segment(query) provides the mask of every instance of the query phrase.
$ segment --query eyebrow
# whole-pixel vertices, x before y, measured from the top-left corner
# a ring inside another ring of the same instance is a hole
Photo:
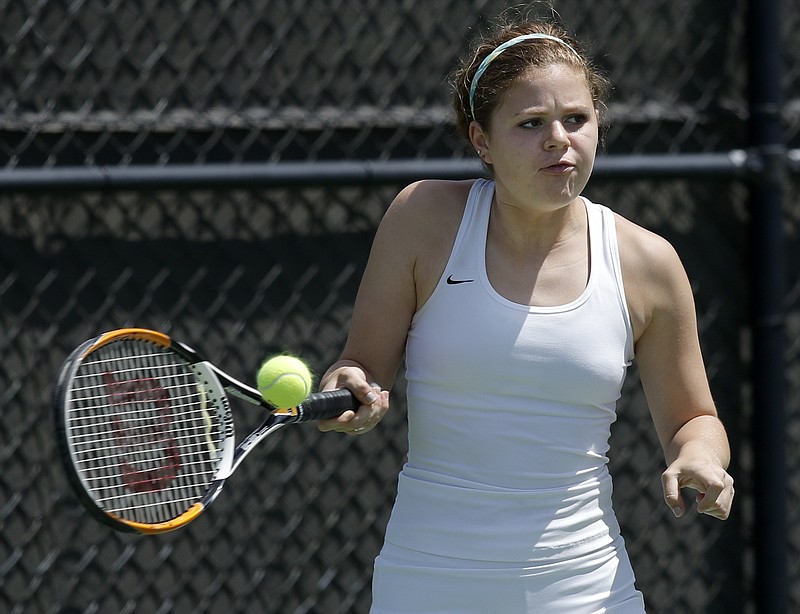
[[[513,118],[532,115],[542,115],[549,112],[549,108],[530,106],[532,107],[527,107],[513,114]],[[588,113],[592,112],[592,107],[583,104],[577,103],[575,104],[568,104],[563,107],[564,111],[568,114],[577,112]]]

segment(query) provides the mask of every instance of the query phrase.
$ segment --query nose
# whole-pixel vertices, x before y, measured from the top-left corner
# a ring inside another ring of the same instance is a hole
[[[545,145],[549,149],[562,148],[569,145],[569,136],[563,124],[559,121],[553,121],[550,125],[549,131]]]

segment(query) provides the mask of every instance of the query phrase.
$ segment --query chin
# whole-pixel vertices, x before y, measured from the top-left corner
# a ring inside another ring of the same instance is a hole
[[[561,194],[564,199],[566,199],[566,203],[570,203],[581,195],[588,182],[588,176],[584,177],[576,177],[572,176],[568,181]]]
[[[572,182],[570,182],[560,190],[547,194],[541,194],[541,197],[551,203],[556,207],[562,207],[570,204],[581,195],[582,191],[586,184],[576,185]]]

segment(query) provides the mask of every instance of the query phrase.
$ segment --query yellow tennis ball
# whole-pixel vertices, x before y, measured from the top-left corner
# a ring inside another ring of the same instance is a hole
[[[289,355],[279,355],[271,358],[264,362],[257,373],[257,387],[263,398],[268,402],[280,409],[286,409],[297,406],[311,393],[312,385],[312,375],[307,365],[299,358]]]

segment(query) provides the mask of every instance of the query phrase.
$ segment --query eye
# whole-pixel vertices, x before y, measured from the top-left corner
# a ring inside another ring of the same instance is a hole
[[[583,113],[577,113],[579,114],[574,114],[567,117],[564,121],[565,124],[580,125],[585,124],[589,119],[588,115]]]
[[[532,118],[520,123],[519,127],[529,129],[538,127],[543,125],[543,121],[538,118]]]

